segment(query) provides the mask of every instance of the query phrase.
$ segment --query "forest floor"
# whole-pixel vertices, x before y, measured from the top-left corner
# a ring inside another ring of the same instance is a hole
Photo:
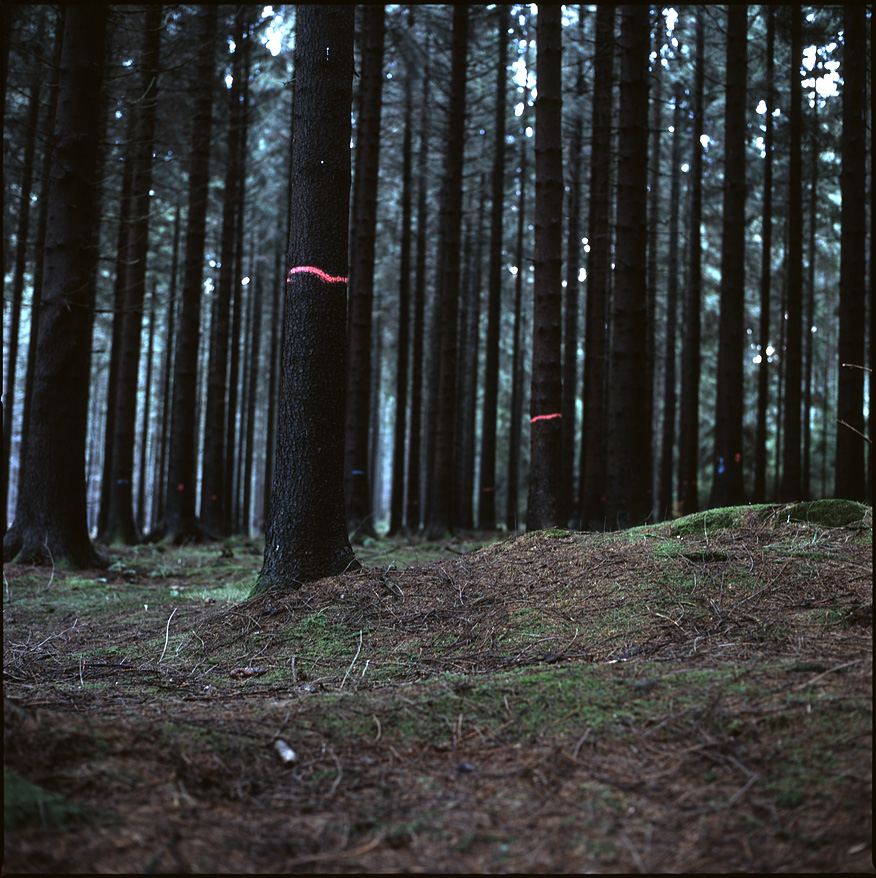
[[[872,872],[872,509],[837,500],[812,504],[723,509],[615,534],[546,531],[476,543],[459,538],[440,545],[385,539],[357,549],[366,568],[282,594],[247,597],[261,563],[260,543],[113,549],[111,570],[69,572],[8,564],[4,572],[4,873],[41,872]]]

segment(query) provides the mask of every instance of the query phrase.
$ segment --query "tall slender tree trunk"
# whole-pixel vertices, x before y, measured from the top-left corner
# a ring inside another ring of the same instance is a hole
[[[139,532],[144,533],[147,529],[145,515],[146,491],[146,485],[149,480],[148,459],[152,404],[154,339],[155,335],[156,313],[156,291],[153,283],[150,299],[146,363],[146,372],[144,384],[144,401],[140,433],[139,477],[135,511],[135,521]]]
[[[684,129],[683,90],[681,84],[676,84],[673,97],[674,108],[670,171],[671,175],[669,211],[669,245],[667,267],[666,325],[663,386],[663,414],[660,469],[657,510],[660,519],[670,518],[673,507],[673,462],[675,443],[676,405],[676,336],[678,301],[679,258],[678,254],[680,207],[682,133]]]
[[[611,311],[612,343],[610,354],[610,389],[607,411],[607,522],[612,527],[623,528],[643,523],[651,512],[651,430],[649,397],[652,391],[643,355],[647,347],[647,288],[646,265],[647,230],[648,70],[650,13],[648,6],[623,6],[622,11],[620,49],[621,59],[618,152],[617,234],[615,279]]]
[[[579,317],[581,233],[580,221],[581,205],[581,157],[583,142],[583,111],[584,77],[583,59],[579,56],[576,66],[575,93],[570,143],[568,221],[565,277],[563,361],[561,425],[562,433],[561,482],[562,488],[561,513],[564,523],[577,516],[575,497],[575,447],[578,382]],[[583,44],[584,32],[584,4],[578,6],[578,24],[579,38]]]
[[[406,519],[407,531],[418,532],[422,522],[422,469],[421,465],[423,394],[423,373],[425,314],[427,226],[428,219],[427,204],[427,172],[429,157],[429,131],[430,79],[428,65],[423,73],[423,89],[420,122],[420,138],[418,150],[417,189],[417,233],[413,298],[413,317],[410,438],[408,452]],[[427,33],[427,51],[430,44]]]
[[[690,180],[689,261],[683,311],[683,337],[679,431],[678,511],[682,515],[688,515],[699,510],[698,470],[699,466],[699,394],[701,367],[701,320],[702,248],[701,235],[702,213],[703,148],[701,141],[704,125],[704,91],[705,67],[704,9],[697,6],[696,21],[695,75],[694,77]]]
[[[441,330],[433,486],[427,524],[427,535],[434,539],[453,532],[453,465],[455,394],[457,362],[457,326],[459,303],[464,145],[466,111],[466,83],[468,40],[468,6],[454,5],[453,12],[451,79],[444,175],[444,190],[442,226]]]
[[[72,5],[66,10],[64,44],[59,73],[59,94],[52,168],[48,192],[48,211],[42,303],[43,310],[36,359],[32,405],[32,420],[13,525],[4,537],[4,561],[66,563],[74,567],[103,566],[106,562],[96,553],[88,535],[84,468],[100,217],[100,138],[94,134],[100,131],[107,9],[106,5]]]
[[[228,92],[229,114],[218,284],[212,310],[207,390],[205,408],[205,422],[200,514],[204,526],[217,535],[226,533],[228,498],[228,486],[225,481],[226,471],[226,399],[228,391],[228,358],[230,331],[232,291],[236,280],[234,273],[234,250],[237,224],[243,219],[237,216],[238,194],[241,172],[240,140],[241,136],[241,111],[245,18],[245,7],[240,6],[235,14],[232,35],[235,45],[232,66],[232,83]]]
[[[724,190],[721,268],[721,301],[713,473],[710,507],[736,505],[745,502],[742,450],[742,427],[744,398],[743,365],[745,272],[746,130],[745,120],[747,85],[747,5],[729,5],[727,15],[727,38]]]
[[[108,510],[103,530],[98,537],[100,542],[131,545],[139,541],[140,533],[134,518],[133,489],[137,399],[139,385],[142,318],[145,299],[154,141],[162,19],[161,4],[146,6],[143,25],[139,103],[129,111],[135,113],[134,136],[128,157],[131,167],[129,222],[125,237],[123,272],[123,311],[115,318],[121,320],[120,348],[115,400],[107,400],[114,411]]]
[[[363,5],[365,42],[363,53],[353,201],[353,239],[351,251],[349,326],[349,362],[347,382],[347,416],[346,439],[348,528],[354,540],[375,535],[369,473],[369,429],[371,408],[372,362],[372,322],[378,181],[385,25],[385,8],[380,5]]]
[[[835,496],[858,500],[865,498],[864,442],[863,391],[865,304],[865,262],[866,244],[865,177],[866,159],[865,94],[866,56],[864,7],[846,5],[844,12],[845,51],[842,72],[843,76],[842,195],[839,355]],[[871,263],[871,285],[873,268]]]
[[[249,358],[246,423],[245,427],[247,452],[244,459],[243,476],[243,532],[245,536],[251,535],[253,520],[252,487],[252,474],[255,457],[255,421],[257,405],[261,343],[263,299],[263,268],[259,259],[254,272],[254,288],[252,304],[252,317],[249,329],[251,344]]]
[[[413,86],[411,78],[412,71],[409,67],[405,79],[405,108],[403,142],[401,209],[398,330],[398,342],[396,376],[396,415],[394,429],[389,535],[395,535],[402,529],[404,518],[405,480],[405,464],[410,346],[412,199],[412,152]]]
[[[195,106],[192,122],[189,197],[181,311],[174,360],[174,386],[171,413],[170,444],[168,456],[168,474],[163,523],[152,537],[165,539],[175,544],[213,537],[196,516],[196,463],[198,360],[210,157],[214,63],[218,8],[210,6],[199,17],[199,49],[195,72],[194,87],[196,91]]]
[[[294,142],[292,146],[292,211],[295,218],[288,253],[289,272],[284,313],[281,389],[276,462],[270,514],[266,529],[264,563],[254,590],[298,589],[303,583],[358,567],[347,535],[344,496],[344,425],[346,358],[346,276],[348,261],[351,111],[353,66],[353,6],[304,5],[297,8]]]
[[[588,233],[590,248],[587,265],[587,285],[581,462],[579,471],[581,518],[583,527],[601,529],[605,523],[606,457],[605,404],[607,361],[606,323],[611,259],[612,233],[610,222],[611,192],[611,149],[614,70],[614,35],[615,9],[613,5],[598,5],[596,13],[595,68],[593,99],[593,135],[591,155]]]
[[[500,4],[496,7],[497,39],[495,141],[492,164],[488,291],[483,414],[481,437],[481,460],[478,520],[481,530],[493,530],[496,526],[496,448],[498,403],[500,328],[503,264],[503,239],[506,117],[507,83],[508,11]]]
[[[562,384],[561,355],[563,206],[564,190],[562,150],[562,12],[558,4],[541,4],[539,8],[537,22],[537,85],[535,140],[535,236],[532,363],[532,379],[530,409],[530,476],[527,521],[527,529],[533,531],[565,523],[562,504]]]
[[[802,7],[794,5],[788,7],[791,21],[789,189],[788,210],[788,234],[789,238],[788,269],[787,336],[784,352],[785,364],[785,412],[782,477],[780,500],[800,500],[802,483],[801,455],[802,350],[803,260],[802,140],[802,86],[800,72],[802,57]]]
[[[30,229],[31,209],[31,192],[33,183],[40,103],[40,86],[43,73],[42,64],[34,60],[28,99],[28,108],[23,127],[25,141],[18,204],[18,220],[16,232],[16,250],[10,313],[8,351],[4,375],[6,384],[3,396],[2,471],[2,493],[0,497],[5,523],[8,507],[9,482],[13,427],[16,404],[16,380],[18,360],[20,321]],[[35,42],[38,46],[43,36],[43,21],[41,18]]]
[[[766,429],[768,400],[769,358],[767,351],[770,341],[770,303],[772,274],[771,263],[772,259],[773,203],[773,138],[774,134],[773,115],[775,102],[774,85],[775,11],[771,6],[763,6],[767,27],[765,98],[764,167],[762,233],[762,248],[760,294],[759,341],[760,360],[758,370],[757,422],[755,444],[755,462],[754,499],[759,502],[766,502]]]

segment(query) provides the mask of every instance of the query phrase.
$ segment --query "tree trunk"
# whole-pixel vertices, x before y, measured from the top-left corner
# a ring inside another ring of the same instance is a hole
[[[102,566],[106,563],[95,551],[88,534],[84,467],[99,232],[100,150],[101,95],[107,16],[106,5],[71,5],[66,12],[64,44],[59,74],[59,93],[52,172],[49,184],[44,283],[42,297],[43,314],[39,336],[32,402],[32,419],[14,522],[4,538],[4,561],[66,563],[74,567]]]
[[[606,438],[605,434],[606,336],[606,323],[611,261],[612,233],[610,223],[611,142],[614,69],[614,5],[598,5],[596,15],[595,56],[595,72],[593,98],[593,139],[591,153],[590,197],[587,235],[590,247],[587,265],[587,285],[581,462],[579,476],[580,514],[583,527],[603,529],[605,520],[605,500]]]
[[[428,217],[427,206],[427,172],[429,157],[429,135],[430,77],[428,65],[423,73],[423,91],[421,109],[417,181],[417,235],[414,280],[410,434],[408,453],[406,525],[408,531],[419,532],[422,521],[422,490],[421,465],[423,394],[423,377],[427,228]],[[427,59],[429,55],[429,38],[427,33]]]
[[[392,476],[389,536],[395,535],[401,531],[404,520],[405,480],[405,464],[410,346],[412,199],[412,139],[413,87],[411,77],[412,71],[409,65],[405,79],[405,107],[403,140],[399,285],[398,336],[396,379],[396,412],[393,442]]]
[[[762,228],[762,249],[760,295],[759,346],[757,417],[755,445],[755,463],[754,498],[755,502],[766,502],[766,428],[768,401],[769,357],[766,350],[769,345],[772,243],[773,219],[773,115],[775,102],[774,87],[775,12],[770,6],[763,6],[767,27],[766,77],[765,82],[766,100],[764,146],[764,182]]]
[[[785,411],[782,477],[780,493],[780,500],[793,501],[801,499],[802,476],[801,461],[802,325],[803,291],[803,211],[802,188],[802,88],[800,70],[802,58],[802,7],[789,5],[788,9],[791,19],[789,191],[788,208],[788,277],[787,334],[785,351]]]
[[[737,505],[745,502],[742,450],[742,429],[744,394],[743,384],[745,267],[746,133],[747,45],[747,5],[729,5],[727,13],[727,37],[724,189],[721,270],[721,300],[713,472],[710,507]]]
[[[663,386],[663,411],[660,477],[657,508],[658,517],[665,520],[671,516],[673,505],[673,457],[675,445],[676,405],[676,339],[679,262],[678,252],[681,175],[681,149],[684,124],[683,97],[684,91],[680,84],[676,84],[673,99],[674,105],[670,171],[671,175],[669,213],[669,246],[667,268],[667,294],[665,322],[666,326]]]
[[[680,515],[688,515],[699,510],[698,470],[699,466],[699,393],[701,369],[701,322],[702,246],[701,239],[703,160],[703,147],[701,141],[704,125],[704,86],[705,72],[704,9],[697,6],[696,21],[695,79],[693,93],[693,113],[691,137],[689,249],[688,278],[684,297],[683,320],[683,337],[679,431],[678,511]]]
[[[483,415],[481,441],[480,497],[478,519],[481,530],[494,530],[496,526],[496,454],[502,278],[505,154],[505,128],[507,79],[508,13],[506,8],[500,5],[496,7],[497,37],[495,136],[491,183],[492,200],[490,218],[489,267]]]
[[[575,500],[575,456],[576,410],[578,383],[579,316],[581,233],[580,223],[581,203],[581,155],[583,143],[583,106],[584,84],[583,59],[579,56],[576,67],[574,108],[570,146],[570,160],[565,298],[564,305],[564,334],[561,423],[562,439],[561,474],[561,518],[565,524],[572,518],[578,518]],[[584,42],[584,5],[578,5],[578,21],[579,41]]]
[[[842,196],[839,354],[835,496],[861,501],[865,498],[864,441],[860,434],[864,434],[863,402],[865,299],[865,255],[866,251],[865,170],[866,163],[865,98],[866,56],[864,7],[846,5],[844,12],[845,51],[842,72],[843,77]]]
[[[40,102],[40,85],[43,72],[41,60],[34,58],[28,101],[28,108],[22,131],[25,139],[18,204],[18,220],[16,232],[16,253],[12,289],[8,352],[4,375],[6,383],[3,399],[2,466],[2,506],[5,524],[8,504],[10,464],[15,407],[20,322],[31,215],[31,191],[33,182]],[[43,18],[40,23],[35,44],[40,45],[43,35]]]
[[[266,530],[264,563],[254,591],[297,588],[304,583],[358,567],[347,535],[344,496],[344,432],[346,357],[346,284],[350,186],[350,147],[353,62],[353,6],[304,5],[297,11],[294,139],[292,149],[292,213],[295,218],[288,254],[289,270],[285,308],[277,450],[270,514]]]
[[[537,85],[535,136],[535,229],[532,372],[530,411],[530,478],[526,529],[532,531],[563,524],[561,455],[562,451],[562,387],[561,354],[563,206],[564,186],[562,152],[562,79],[561,75],[562,37],[561,6],[554,4],[544,4],[539,7],[537,22]]]
[[[230,330],[232,289],[239,279],[234,276],[234,249],[237,224],[242,220],[237,214],[239,185],[241,173],[240,141],[241,137],[241,104],[243,67],[242,63],[246,7],[238,7],[234,20],[232,36],[235,46],[232,64],[232,83],[228,93],[229,114],[218,285],[213,303],[206,402],[200,514],[203,525],[215,534],[226,534],[228,498],[228,487],[225,482],[226,466],[226,398],[228,391],[228,357]]]
[[[115,317],[121,320],[120,348],[115,400],[108,400],[114,411],[108,508],[104,528],[98,538],[101,543],[133,545],[139,541],[140,534],[134,518],[133,485],[137,398],[139,387],[142,318],[145,296],[155,124],[162,20],[162,6],[155,4],[146,7],[143,25],[138,104],[128,111],[135,114],[132,143],[129,148],[130,178],[129,222],[124,239],[122,270],[124,274],[122,314]]]
[[[375,535],[369,476],[369,427],[371,407],[372,362],[371,358],[377,204],[385,26],[385,8],[379,5],[363,5],[365,41],[363,52],[353,200],[353,239],[351,253],[349,325],[349,366],[347,380],[346,450],[348,528],[354,540]]]
[[[620,46],[620,106],[619,115],[616,268],[611,314],[610,389],[607,410],[607,522],[610,527],[624,528],[644,523],[651,511],[651,430],[649,397],[652,391],[648,378],[649,372],[643,359],[647,345],[647,290],[646,259],[647,237],[648,67],[650,14],[647,6],[623,6]]]
[[[436,539],[453,532],[453,465],[455,391],[457,360],[457,323],[459,302],[464,143],[466,108],[466,82],[468,35],[468,6],[456,4],[453,8],[451,79],[445,161],[442,230],[441,340],[435,438],[435,460],[430,508],[428,513],[427,536]]]
[[[218,8],[210,6],[200,14],[199,49],[194,79],[195,105],[192,123],[189,196],[181,310],[174,360],[174,386],[171,413],[170,442],[168,457],[168,476],[163,521],[155,535],[175,544],[214,538],[196,516],[196,461],[198,362],[209,175],[214,63]]]

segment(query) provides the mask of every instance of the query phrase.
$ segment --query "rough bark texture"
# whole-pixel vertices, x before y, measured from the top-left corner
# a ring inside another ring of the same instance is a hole
[[[408,384],[410,349],[412,201],[412,139],[413,88],[409,68],[405,81],[405,104],[401,206],[401,230],[399,280],[398,341],[396,380],[396,413],[394,429],[390,521],[389,535],[395,535],[401,530],[404,522],[406,434],[407,426]]]
[[[281,387],[276,459],[270,513],[266,531],[264,564],[254,591],[298,588],[301,584],[358,566],[347,535],[344,496],[344,445],[346,358],[346,287],[350,181],[350,119],[353,67],[353,6],[307,5],[298,8],[291,210],[295,219],[290,240],[282,348]]]
[[[864,362],[866,224],[865,203],[866,130],[865,125],[866,28],[864,6],[846,6],[844,12],[845,52],[842,72],[843,76],[842,207],[839,355],[837,418],[845,422],[837,425],[837,452],[835,496],[862,501],[865,497],[864,458],[864,439],[853,431],[866,434],[863,413],[863,370]],[[869,382],[872,389],[873,373]],[[873,269],[871,264],[871,287]]]
[[[790,116],[787,282],[788,286],[787,314],[787,339],[784,351],[785,367],[785,402],[780,499],[790,501],[800,499],[802,486],[801,449],[803,264],[802,137],[802,87],[799,69],[802,62],[802,8],[796,5],[788,7],[791,19]]]
[[[350,273],[349,348],[349,365],[347,383],[346,444],[347,511],[348,527],[354,539],[375,535],[369,475],[369,425],[371,409],[372,361],[372,324],[379,159],[385,25],[385,8],[380,5],[363,5],[365,42],[363,50],[360,107],[356,148],[353,237]]]
[[[676,339],[679,263],[678,251],[681,174],[681,145],[684,126],[683,87],[676,85],[673,98],[674,102],[669,215],[669,247],[667,269],[666,325],[663,393],[662,450],[658,491],[657,514],[660,519],[670,518],[672,509],[673,471],[673,458],[675,443],[676,411]]]
[[[36,358],[30,427],[14,524],[4,538],[4,561],[64,563],[74,567],[100,566],[105,563],[95,551],[87,531],[85,477],[84,469],[99,224],[99,138],[93,135],[100,129],[107,6],[98,4],[70,6],[67,10],[63,53],[61,59],[53,161],[48,192],[48,210],[41,326]]]
[[[611,310],[612,340],[610,355],[610,390],[607,409],[607,526],[621,528],[643,523],[651,512],[651,431],[649,398],[651,389],[646,361],[647,333],[646,221],[647,205],[649,10],[647,6],[624,6],[622,10],[620,48],[620,96],[618,152],[617,230],[615,284]]]
[[[535,110],[535,209],[532,379],[530,407],[530,474],[527,527],[531,531],[563,524],[561,455],[562,449],[562,388],[561,353],[563,209],[564,187],[562,152],[562,90],[561,73],[562,39],[561,6],[543,3],[539,8],[537,23],[537,75],[538,91]]]
[[[596,59],[593,98],[593,138],[592,142],[588,225],[587,232],[590,248],[587,265],[587,285],[581,462],[579,476],[580,515],[583,527],[602,529],[605,519],[605,389],[607,360],[606,315],[609,286],[612,235],[610,223],[611,137],[614,71],[614,6],[600,4],[597,8],[595,46]]]
[[[453,10],[452,65],[444,177],[445,181],[442,226],[442,251],[440,363],[439,370],[433,487],[428,515],[427,533],[430,538],[439,538],[453,530],[453,465],[455,397],[457,359],[457,324],[459,304],[464,142],[466,107],[466,81],[468,38],[468,6],[456,5]]]
[[[497,34],[495,142],[492,167],[488,291],[483,417],[481,445],[480,496],[478,516],[480,528],[487,530],[496,528],[496,452],[502,276],[505,154],[505,127],[507,79],[508,13],[504,6],[496,6]]]
[[[770,320],[770,304],[772,280],[771,261],[772,257],[773,207],[773,112],[775,104],[774,82],[775,26],[775,10],[767,6],[763,8],[767,20],[766,74],[765,78],[766,108],[765,114],[763,200],[761,272],[760,285],[759,345],[761,358],[758,368],[757,418],[755,444],[755,470],[753,498],[755,502],[766,502],[766,430],[768,399],[769,359],[765,350],[769,344]]]
[[[746,169],[745,155],[746,133],[745,117],[747,76],[747,7],[730,5],[727,14],[727,60],[723,226],[721,266],[721,300],[713,472],[710,507],[745,503],[742,450],[744,309],[745,283],[745,225]]]

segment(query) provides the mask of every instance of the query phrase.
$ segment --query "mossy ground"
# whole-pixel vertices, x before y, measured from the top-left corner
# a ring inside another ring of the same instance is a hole
[[[4,749],[9,789],[4,869],[12,871],[178,871],[872,871],[872,513],[865,509],[768,506],[725,509],[608,536],[560,530],[505,538],[433,543],[385,539],[357,549],[365,569],[315,583],[297,592],[247,598],[261,563],[260,544],[242,541],[181,549],[115,549],[109,571],[66,572],[8,565],[4,583]],[[296,756],[283,762],[274,746],[281,739]]]

